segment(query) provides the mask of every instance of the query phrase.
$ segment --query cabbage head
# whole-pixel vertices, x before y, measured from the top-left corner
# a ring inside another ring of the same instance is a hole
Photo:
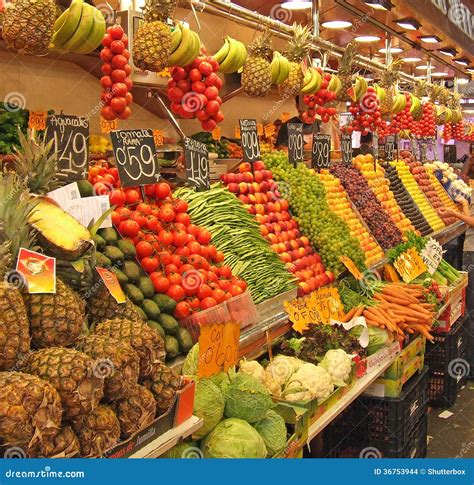
[[[172,448],[164,453],[160,458],[179,459],[202,458],[202,453],[199,446],[199,441],[185,441],[176,445]]]
[[[236,418],[243,419],[252,424],[262,419],[272,404],[272,400],[268,391],[255,377],[245,374],[237,373],[228,386],[225,392],[225,397],[226,401],[225,408],[225,418]]]
[[[200,443],[204,458],[265,458],[267,454],[266,446],[262,437],[248,422],[240,419],[231,418],[221,421],[207,437]]]
[[[271,457],[285,448],[287,439],[287,431],[284,419],[276,412],[269,409],[263,419],[254,425],[255,428],[263,438],[267,449],[267,456]]]
[[[191,375],[193,376],[198,374],[198,369],[199,349],[199,345],[197,342],[191,349],[187,355],[183,364],[181,373],[184,375]]]
[[[199,440],[208,434],[222,420],[225,406],[224,396],[218,386],[209,379],[204,378],[197,381],[196,385],[194,405],[193,414],[203,419],[204,422],[203,427],[196,431],[192,436],[193,439]]]

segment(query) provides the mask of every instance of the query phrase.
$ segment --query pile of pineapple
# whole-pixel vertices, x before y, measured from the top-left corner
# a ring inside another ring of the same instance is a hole
[[[58,265],[74,267],[76,272],[83,270],[78,263],[84,255],[93,267],[92,235],[71,217],[46,199],[30,193],[33,186],[36,194],[44,194],[58,185],[55,156],[48,156],[49,146],[23,136],[11,170],[0,174],[0,443],[4,450],[21,448],[27,457],[45,457],[100,456],[120,440],[130,436],[170,409],[181,386],[181,378],[164,365],[165,351],[163,340],[157,331],[148,327],[131,301],[119,305],[97,279],[87,286],[85,281],[77,281],[75,272],[67,271],[57,278],[56,294],[28,294],[24,284],[13,269],[20,246],[56,256]],[[72,283],[82,289],[81,294],[72,289]]]

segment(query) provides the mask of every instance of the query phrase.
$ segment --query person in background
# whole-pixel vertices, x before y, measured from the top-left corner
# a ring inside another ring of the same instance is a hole
[[[373,146],[373,136],[371,132],[369,132],[365,135],[361,135],[360,140],[360,147],[358,148],[354,148],[353,151],[353,156],[370,154],[375,157],[375,152]]]

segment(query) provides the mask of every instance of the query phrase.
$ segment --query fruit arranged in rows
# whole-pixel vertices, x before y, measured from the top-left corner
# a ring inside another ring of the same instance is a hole
[[[326,268],[336,274],[340,273],[344,268],[340,260],[340,256],[348,256],[358,265],[364,265],[365,256],[359,244],[358,240],[350,235],[350,230],[346,222],[332,211],[326,199],[326,192],[324,186],[315,175],[314,171],[307,168],[304,164],[300,164],[295,168],[288,163],[287,153],[283,152],[276,152],[262,156],[266,167],[272,171],[274,178],[278,181],[279,191],[290,202],[290,208],[302,234],[308,237],[312,245],[319,253]]]
[[[242,68],[247,58],[247,49],[243,43],[233,38],[226,36],[224,40],[224,43],[220,49],[213,56],[215,60],[219,65],[220,72],[227,74],[236,72]]]
[[[423,237],[432,232],[432,230],[429,224],[412,198],[399,177],[395,166],[385,163],[383,167],[385,171],[385,175],[390,185],[390,189],[394,195],[396,202],[406,216],[411,222],[417,231],[419,231]]]
[[[189,205],[188,211],[192,221],[208,230],[212,235],[212,240],[215,245],[224,256],[224,263],[231,268],[234,274],[245,280],[255,303],[259,303],[296,287],[296,280],[288,271],[283,263],[261,234],[259,225],[254,216],[249,213],[243,203],[227,189],[218,184],[213,184],[208,191],[196,192],[189,188],[183,187],[176,190],[175,195],[186,201]],[[241,185],[247,189],[247,183]],[[235,184],[239,190],[241,184]],[[251,190],[255,193],[253,186]]]
[[[249,212],[254,215],[260,226],[260,231],[264,238],[268,240],[272,248],[279,256],[286,266],[299,280],[299,291],[300,295],[306,294],[334,280],[333,272],[326,271],[320,257],[311,246],[308,238],[301,235],[298,224],[292,217],[288,210],[289,204],[287,200],[282,197],[274,180],[272,172],[266,168],[263,162],[258,161],[253,164],[253,170],[249,163],[241,163],[238,174],[229,173],[221,176],[221,180],[228,185],[229,190],[236,193]],[[238,194],[237,192],[236,182],[238,185]],[[255,190],[250,193],[251,188]]]
[[[432,172],[432,171],[426,168],[426,173],[428,174],[429,180],[432,186],[436,192],[443,205],[447,208],[454,210],[459,210],[457,206],[454,202],[450,197],[444,188],[441,183]]]
[[[321,171],[318,175],[319,180],[324,184],[326,191],[326,199],[333,212],[347,223],[350,230],[350,235],[358,240],[361,247],[365,254],[365,265],[370,266],[384,257],[384,253],[380,246],[362,223],[354,211],[351,203],[340,181],[327,171]]]
[[[393,194],[389,186],[389,181],[385,178],[383,169],[378,162],[375,162],[375,171],[374,168],[374,160],[372,155],[360,155],[354,158],[353,162],[355,167],[359,170],[367,181],[368,185],[373,191],[385,211],[403,234],[407,231],[414,231],[415,229],[408,218],[404,214],[399,207]]]
[[[168,66],[173,67],[184,67],[190,64],[199,56],[201,47],[201,42],[198,34],[187,27],[187,26],[177,23],[174,28],[171,34],[171,53],[168,62]]]
[[[390,217],[384,210],[381,204],[363,176],[355,167],[345,165],[342,163],[336,163],[331,166],[330,173],[339,178],[348,195],[358,210],[373,235],[384,251],[402,242],[402,234]]]
[[[426,163],[425,167],[434,173],[434,174],[442,184],[445,189],[453,200],[455,200],[459,197],[464,198],[470,202],[472,189],[454,170],[447,162],[435,161],[434,162]]]
[[[100,55],[101,59],[104,63],[101,68],[102,73],[101,84],[103,91],[101,95],[101,100],[104,105],[101,110],[101,115],[105,120],[126,119],[130,116],[131,110],[129,106],[133,102],[133,97],[130,92],[133,86],[133,84],[130,78],[131,70],[129,63],[130,54],[127,49],[128,43],[128,39],[121,26],[118,24],[107,28],[107,33],[103,36],[102,41],[103,48]]]
[[[433,232],[443,228],[444,224],[425,196],[417,183],[408,166],[403,160],[398,160],[390,163],[390,165],[394,166],[401,181],[427,221]]]

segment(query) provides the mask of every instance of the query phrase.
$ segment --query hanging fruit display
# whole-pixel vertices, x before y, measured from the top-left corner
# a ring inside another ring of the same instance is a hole
[[[460,121],[450,126],[452,126],[452,138],[457,141],[461,141],[465,139],[464,122]]]
[[[341,82],[341,88],[338,97],[340,101],[348,102],[357,100],[352,83],[352,65],[357,54],[355,43],[351,42],[346,47],[338,66],[338,76]]]
[[[270,62],[272,58],[271,39],[268,28],[250,44],[248,48],[248,55],[244,64],[241,78],[241,82],[243,90],[248,96],[255,97],[262,97],[268,94],[271,88],[272,82],[272,70]]]
[[[288,59],[278,51],[274,51],[272,60],[271,65],[272,84],[278,85],[282,83],[282,82],[286,80],[289,74],[290,66]]]
[[[311,90],[315,89],[314,94],[306,94],[303,98],[303,103],[309,108],[302,113],[302,120],[306,123],[313,123],[316,119],[316,114],[318,115],[323,123],[328,123],[331,117],[337,114],[336,108],[328,105],[336,100],[337,96],[336,92],[328,89],[332,78],[331,74],[322,75],[321,71],[313,68],[307,71],[312,73],[311,77],[315,76],[316,84],[311,89]],[[301,93],[305,92],[304,87]]]
[[[174,27],[171,34],[171,53],[167,65],[170,67],[178,66],[179,67],[184,67],[190,64],[199,56],[201,48],[201,42],[197,33],[189,29],[187,26],[177,23]]]
[[[396,100],[402,105],[404,100],[397,96],[399,94],[396,87],[397,82],[398,82],[402,65],[402,60],[398,59],[391,62],[382,74],[380,86],[384,90],[385,94],[383,98],[381,96],[381,112],[385,115],[389,115],[393,113],[393,110]],[[400,109],[400,111],[405,108],[404,104]]]
[[[431,137],[435,137],[436,133],[435,108],[433,104],[429,102],[425,102],[422,107],[422,114],[421,119],[414,124],[413,132],[418,138]]]
[[[219,71],[225,74],[230,74],[239,71],[243,66],[248,55],[246,46],[241,42],[226,35],[223,45],[213,57],[219,65]]]
[[[359,131],[364,135],[370,132],[376,131],[382,123],[382,117],[380,109],[380,104],[374,87],[369,87],[364,90],[364,94],[359,96],[356,102],[351,102],[351,106],[349,108],[350,113],[354,116],[351,125],[354,131]]]
[[[392,119],[391,124],[391,129],[392,133],[397,134],[403,131],[409,131],[411,132],[414,128],[414,123],[412,113],[412,95],[406,92],[405,93],[401,93],[397,96],[403,96],[405,99],[405,107],[400,111],[398,111]]]
[[[453,135],[452,124],[450,123],[446,123],[443,125],[442,136],[443,140],[445,143],[453,139]]]

